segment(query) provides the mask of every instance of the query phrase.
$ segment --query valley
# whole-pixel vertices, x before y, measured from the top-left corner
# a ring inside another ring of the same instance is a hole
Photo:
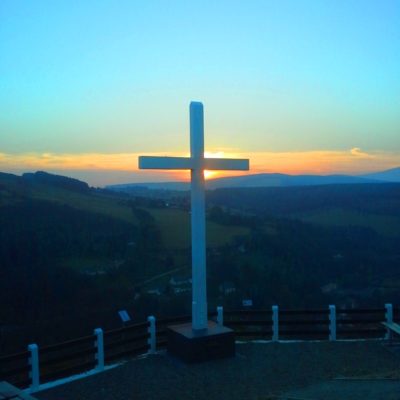
[[[162,316],[188,314],[191,294],[190,216],[187,192],[162,191],[143,196],[92,188],[81,182],[43,173],[29,178],[0,174],[0,284],[1,348],[20,350],[26,343],[39,339],[45,345],[69,337],[89,334],[95,325],[109,329],[121,325],[116,311],[126,308],[136,322],[151,314]],[[399,302],[399,251],[400,185],[395,183],[381,184],[363,184],[253,188],[226,188],[207,191],[207,257],[209,308],[214,309],[218,304],[230,308],[242,308],[244,299],[250,299],[255,308],[268,308],[274,303],[286,308],[314,308],[335,304],[348,307],[373,307],[384,302]]]

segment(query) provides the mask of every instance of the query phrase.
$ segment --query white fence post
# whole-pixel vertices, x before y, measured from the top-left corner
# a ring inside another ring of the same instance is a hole
[[[332,341],[336,341],[336,309],[335,305],[329,305],[329,333],[329,340]]]
[[[278,341],[279,339],[279,308],[277,305],[273,305],[272,308],[272,341]]]
[[[149,350],[148,353],[151,354],[155,354],[156,352],[156,318],[153,316],[149,316],[148,319],[147,319],[149,323],[148,332],[150,336],[148,339]]]
[[[101,371],[105,370],[104,369],[104,347],[103,330],[100,328],[95,328],[94,332],[95,337],[96,335],[95,346],[97,350],[95,356],[96,361],[97,359],[96,370]]]
[[[38,390],[40,385],[39,359],[39,350],[37,344],[30,344],[28,347],[28,351],[30,352],[30,356],[28,361],[30,366],[31,366],[31,370],[29,375],[31,379],[31,381],[30,390],[33,392]]]
[[[386,319],[386,323],[390,324],[393,323],[393,308],[392,304],[388,303],[390,304],[385,304],[386,313],[385,314]],[[388,328],[385,337],[385,339],[388,340],[391,338],[391,332]]]
[[[222,306],[218,306],[217,309],[217,324],[221,326],[223,326],[224,319],[223,316],[223,308]]]

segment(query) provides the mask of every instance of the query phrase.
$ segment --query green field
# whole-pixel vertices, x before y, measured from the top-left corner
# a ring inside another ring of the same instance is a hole
[[[96,194],[84,194],[80,193],[53,187],[49,188],[45,185],[32,190],[31,194],[32,198],[54,202],[67,205],[77,209],[109,216],[136,225],[137,221],[130,207],[124,203],[124,201]],[[152,215],[161,232],[163,243],[167,249],[182,249],[190,247],[190,214],[186,211],[177,209],[147,208],[143,208]],[[230,242],[235,236],[248,234],[250,229],[240,226],[227,226],[218,224],[214,222],[207,221],[206,230],[208,247],[216,247],[224,245]]]
[[[48,187],[45,185],[37,185],[32,191],[31,195],[34,199],[51,201],[60,204],[64,204],[77,209],[109,216],[130,223],[138,223],[132,211],[131,208],[114,198],[109,198],[105,196],[81,193],[54,187]]]
[[[185,211],[174,209],[165,209],[145,208],[155,219],[157,224],[161,231],[164,246],[169,249],[183,249],[189,247],[191,238],[190,233],[190,214]],[[230,242],[235,236],[242,235],[246,235],[250,232],[248,228],[240,226],[229,226],[217,224],[207,220],[206,230],[207,240],[207,247],[216,247],[224,245]]]
[[[6,187],[0,191],[0,206],[5,206],[14,203],[18,200],[29,199],[47,201],[71,207],[83,211],[110,217],[136,225],[138,221],[125,199],[109,196],[105,194],[90,192],[79,192],[47,184],[37,183],[30,185],[19,185],[13,181],[5,181],[6,177],[2,177]],[[161,232],[163,244],[167,250],[175,250],[186,249],[190,247],[190,216],[189,212],[177,209],[165,208],[152,208],[148,207],[143,209],[152,215]],[[246,235],[250,232],[248,228],[241,226],[231,226],[218,224],[207,220],[206,231],[208,247],[219,247],[231,242],[235,236]],[[83,260],[85,265],[91,268],[99,266],[97,261]],[[81,264],[81,259],[77,264]]]
[[[69,206],[76,209],[107,216],[131,223],[138,223],[130,208],[115,198],[109,197],[102,195],[90,193],[83,193],[41,183],[36,183],[32,185],[19,185],[12,181],[4,181],[4,177],[2,182],[0,179],[0,184],[5,182],[5,187],[0,189],[0,206],[6,206],[27,199],[41,200]]]
[[[42,187],[34,189],[31,194],[33,198],[55,202],[60,204],[64,204],[82,210],[109,216],[131,223],[136,224],[137,221],[130,207],[117,199],[99,195],[92,194],[88,195],[57,188],[47,188],[44,184]],[[190,247],[190,214],[186,211],[175,209],[143,208],[153,216],[157,225],[160,229],[164,246],[168,249],[182,249]],[[216,247],[224,245],[230,242],[235,236],[248,234],[250,229],[239,226],[227,226],[208,221],[206,226],[207,230],[207,245],[210,247]]]
[[[355,211],[336,208],[330,208],[332,209],[316,210],[311,212],[292,215],[294,217],[306,222],[323,225],[336,226],[357,226],[371,228],[380,234],[387,236],[400,236],[400,218],[395,216],[364,213]]]

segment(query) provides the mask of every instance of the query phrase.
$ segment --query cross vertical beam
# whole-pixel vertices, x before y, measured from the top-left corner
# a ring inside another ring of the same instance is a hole
[[[203,170],[204,160],[204,119],[203,104],[196,102],[191,102],[190,107],[190,143],[192,164],[191,173],[191,230],[192,252],[192,281],[193,285],[192,296],[192,326],[193,330],[207,329],[206,263],[205,208],[205,187]]]

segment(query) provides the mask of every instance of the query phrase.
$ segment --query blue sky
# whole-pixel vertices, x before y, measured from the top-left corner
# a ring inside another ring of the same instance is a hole
[[[35,169],[44,157],[51,158],[53,164],[42,164],[46,169],[85,170],[101,169],[130,170],[128,165],[108,164],[107,158],[120,154],[132,154],[132,172],[136,167],[135,155],[141,153],[185,153],[188,149],[188,105],[191,100],[202,100],[205,106],[206,147],[211,153],[221,150],[228,154],[248,154],[258,160],[258,170],[279,172],[343,172],[338,160],[326,162],[320,170],[307,164],[302,168],[304,157],[299,157],[298,168],[284,171],[284,163],[262,165],[263,156],[319,154],[322,164],[324,152],[346,155],[367,154],[370,158],[361,165],[358,158],[347,164],[345,172],[356,172],[400,165],[400,1],[200,1],[35,1],[1,0],[0,8],[0,170]],[[94,156],[103,157],[101,165],[92,162]]]

